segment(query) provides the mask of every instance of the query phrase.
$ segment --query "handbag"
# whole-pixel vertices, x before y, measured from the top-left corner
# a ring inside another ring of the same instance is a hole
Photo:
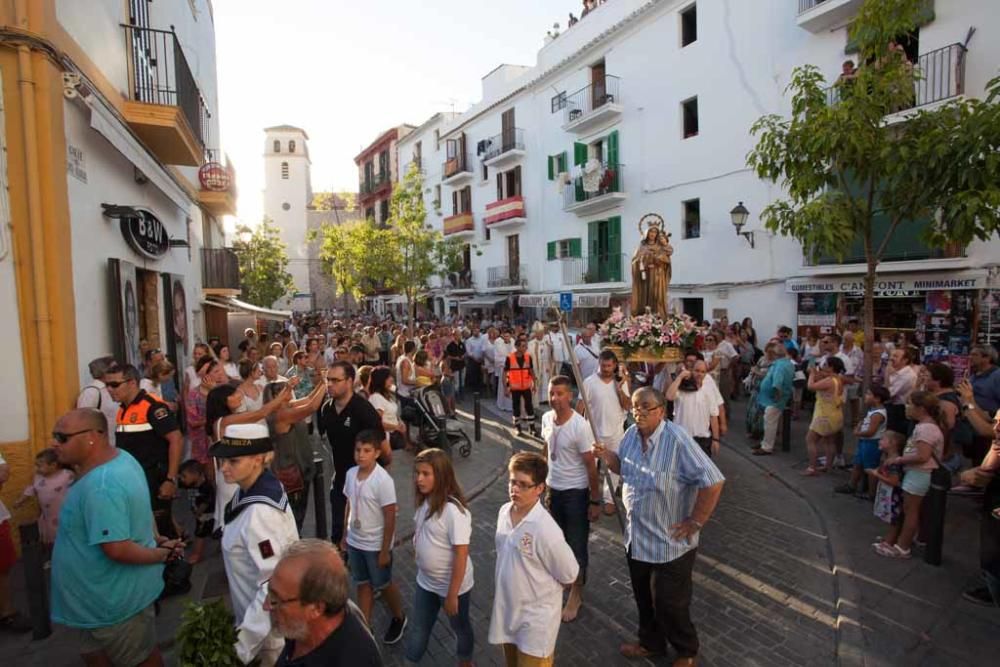
[[[284,488],[287,494],[291,494],[298,493],[304,490],[305,484],[301,469],[297,464],[293,463],[289,465],[281,467],[275,467],[274,472],[276,476]]]
[[[951,480],[952,476],[950,471],[942,463],[932,448],[931,454],[938,467],[931,471],[931,488],[937,490],[946,492],[950,489],[952,484]]]
[[[164,586],[160,598],[161,599],[174,595],[187,593],[191,589],[192,585],[190,579],[192,571],[192,565],[182,557],[167,561],[164,566],[163,573]]]

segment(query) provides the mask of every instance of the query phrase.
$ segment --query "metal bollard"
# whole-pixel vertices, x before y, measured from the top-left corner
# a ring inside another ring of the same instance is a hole
[[[316,538],[323,540],[328,539],[328,526],[326,509],[329,495],[324,483],[323,466],[323,459],[316,459],[314,462],[316,469],[315,475],[313,479],[313,490]]]
[[[790,407],[786,406],[782,413],[782,429],[781,448],[782,452],[790,452],[791,435],[791,421],[792,412]]]
[[[473,396],[474,404],[474,438],[476,442],[481,442],[481,414],[480,395],[477,391]]]
[[[950,479],[948,485],[935,483],[933,476],[931,485],[923,504],[926,515],[926,545],[924,551],[924,559],[927,564],[940,566],[942,562],[943,540],[947,493],[950,485]]]
[[[44,572],[44,547],[41,542],[38,526],[36,522],[19,526],[23,563],[29,607],[33,631],[33,639],[38,640],[48,637],[52,632],[49,607],[49,599]]]

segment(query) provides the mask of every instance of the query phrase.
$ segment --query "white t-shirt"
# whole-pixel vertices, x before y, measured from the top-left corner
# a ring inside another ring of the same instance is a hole
[[[429,505],[426,501],[416,509],[414,517],[415,532],[413,538],[417,570],[417,583],[422,588],[443,597],[447,596],[450,587],[454,560],[454,545],[470,545],[472,527],[471,512],[451,501],[446,502],[441,512],[427,518]],[[473,562],[468,556],[465,573],[459,591],[459,595],[466,593],[473,587]]]
[[[553,490],[589,489],[589,479],[587,469],[580,455],[592,452],[593,436],[587,421],[574,410],[571,416],[563,425],[556,425],[555,420],[556,414],[554,410],[543,414],[541,434],[548,446],[548,460],[549,468],[546,483]]]
[[[76,403],[76,408],[92,408],[100,410],[108,421],[108,439],[111,445],[115,445],[115,430],[117,414],[119,405],[111,396],[107,387],[103,381],[95,379],[81,390]]]
[[[674,401],[674,422],[683,428],[693,437],[711,437],[710,418],[719,416],[719,404],[711,387],[703,383],[699,390],[692,392],[678,391],[677,396]]]
[[[599,359],[600,349],[593,340],[589,346],[584,344],[582,340],[575,346],[574,351],[579,365],[582,378],[586,379],[595,373],[599,367]]]
[[[716,352],[717,354],[721,355],[720,367],[724,369],[729,367],[732,359],[737,358],[739,354],[733,345],[729,341],[724,339],[718,345]]]
[[[373,407],[378,411],[382,411],[382,418],[385,423],[391,426],[398,425],[398,405],[395,400],[388,399],[380,393],[373,392],[369,400]]]
[[[396,504],[396,492],[392,478],[377,462],[367,478],[359,482],[358,477],[359,467],[355,466],[349,469],[345,477],[344,494],[349,503],[349,511],[347,531],[347,543],[354,548],[366,551],[381,551],[384,526],[383,507]]]
[[[622,407],[617,394],[616,383],[613,379],[609,382],[605,382],[598,374],[594,374],[584,380],[584,388],[586,392],[588,412],[594,424],[599,438],[604,445],[612,451],[617,452],[618,446],[624,434],[624,422],[626,414]]]

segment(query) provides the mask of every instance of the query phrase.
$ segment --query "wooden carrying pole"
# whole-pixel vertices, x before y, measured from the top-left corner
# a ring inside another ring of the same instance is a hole
[[[565,313],[560,312],[558,320],[566,348],[568,352],[571,367],[582,399],[586,408],[585,418],[590,427],[595,443],[601,444],[594,424],[590,416],[589,402],[575,351],[575,346],[571,342],[566,324]],[[625,525],[624,508],[608,469],[603,466],[603,474],[604,480],[611,492],[613,502],[614,502],[621,532],[625,534]],[[599,458],[596,462],[598,469],[599,478],[602,470],[601,461]]]

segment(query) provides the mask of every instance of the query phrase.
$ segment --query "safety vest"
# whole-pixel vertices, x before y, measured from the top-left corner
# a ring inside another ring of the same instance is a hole
[[[529,354],[525,353],[523,357],[524,365],[520,365],[517,360],[516,352],[507,356],[510,368],[507,374],[507,382],[508,386],[511,391],[523,391],[530,390],[532,382],[531,359]]]

